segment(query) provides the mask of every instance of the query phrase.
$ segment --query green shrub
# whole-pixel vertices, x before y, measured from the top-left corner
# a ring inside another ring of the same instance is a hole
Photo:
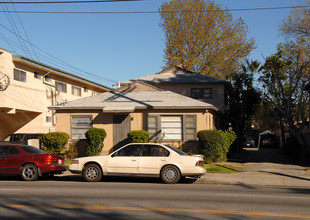
[[[231,145],[234,141],[236,137],[235,133],[231,131],[211,130],[202,130],[204,131],[199,131],[197,135],[199,140],[199,144],[201,151],[201,152],[204,156],[205,162],[209,163],[210,162],[215,162],[226,161],[227,159],[227,154]]]
[[[73,142],[69,143],[68,147],[64,153],[67,159],[71,159],[72,161],[72,159],[77,157],[78,155],[77,143],[78,142]]]
[[[44,134],[42,139],[43,145],[43,150],[45,150],[47,152],[62,152],[68,142],[69,138],[70,138],[68,134],[63,132],[49,132],[51,133]]]
[[[218,130],[218,131],[222,136],[224,143],[222,147],[222,154],[220,160],[221,161],[227,161],[227,155],[229,151],[230,147],[236,139],[237,137],[235,133],[236,132],[225,130],[227,131]]]
[[[89,128],[85,134],[85,135],[87,139],[86,154],[88,156],[95,156],[100,154],[102,150],[103,146],[103,142],[106,136],[106,132],[104,129],[96,128]]]
[[[127,135],[130,143],[147,143],[149,139],[149,133],[147,131],[143,130],[132,130],[134,131],[130,131]]]

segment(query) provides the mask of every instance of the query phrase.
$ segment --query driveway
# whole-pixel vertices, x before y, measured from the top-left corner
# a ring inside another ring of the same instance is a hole
[[[234,163],[232,164],[243,166],[244,170],[240,172],[229,174],[215,174],[209,173],[198,182],[204,183],[213,182],[231,184],[256,185],[267,186],[274,186],[297,187],[306,187],[310,188],[310,172],[306,168],[293,163],[285,158],[278,149],[265,149],[247,148],[242,155],[244,159],[245,163]]]

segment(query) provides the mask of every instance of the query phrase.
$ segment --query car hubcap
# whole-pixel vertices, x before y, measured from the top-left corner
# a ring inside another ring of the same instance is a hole
[[[167,169],[165,173],[165,176],[167,180],[171,180],[175,179],[176,175],[176,174],[175,170],[171,169]]]
[[[98,172],[97,169],[93,168],[89,168],[87,174],[88,178],[93,179],[94,179],[98,176]]]
[[[35,174],[35,172],[33,168],[29,167],[30,168],[26,168],[24,172],[25,177],[30,178],[32,178]]]

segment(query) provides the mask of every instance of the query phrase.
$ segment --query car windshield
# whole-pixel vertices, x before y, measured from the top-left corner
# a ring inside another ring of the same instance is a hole
[[[179,154],[182,155],[188,155],[186,153],[176,148],[169,145],[164,145],[167,147]]]
[[[46,153],[44,151],[35,147],[31,146],[23,146],[22,149],[27,152],[30,153]]]

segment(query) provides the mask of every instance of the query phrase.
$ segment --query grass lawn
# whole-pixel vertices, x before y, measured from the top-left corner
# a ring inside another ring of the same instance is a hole
[[[238,172],[243,170],[243,167],[231,165],[232,164],[218,163],[211,163],[209,164],[205,164],[204,166],[206,169],[208,174],[209,173],[231,173]]]
[[[66,159],[65,161],[65,165],[70,165],[72,161],[73,160]]]

